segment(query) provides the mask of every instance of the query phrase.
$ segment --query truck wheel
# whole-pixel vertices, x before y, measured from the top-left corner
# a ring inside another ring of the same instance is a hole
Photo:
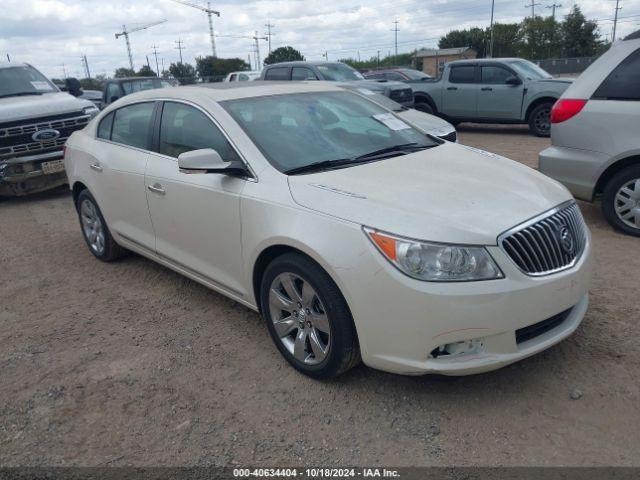
[[[640,236],[640,165],[635,165],[618,172],[614,177],[609,180],[604,189],[602,200],[602,207],[603,213],[609,223],[618,230],[634,236]]]
[[[424,113],[430,114],[433,115],[434,113],[433,108],[428,103],[422,102],[417,102],[413,105],[415,109]]]
[[[539,137],[549,137],[550,135],[551,124],[550,119],[551,110],[553,105],[552,103],[541,103],[532,110],[529,117],[529,126],[532,133]]]

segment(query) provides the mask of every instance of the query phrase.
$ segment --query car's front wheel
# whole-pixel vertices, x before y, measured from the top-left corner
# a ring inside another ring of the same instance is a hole
[[[360,360],[360,356],[355,328],[348,306],[338,287],[324,270],[309,258],[297,253],[289,253],[276,258],[267,268],[262,278],[260,294],[261,310],[266,321],[270,335],[280,352],[291,365],[303,373],[312,377],[322,379],[335,377],[355,366]]]
[[[640,236],[640,166],[636,165],[622,170],[611,178],[605,186],[602,198],[602,210],[609,223],[615,228],[631,235]]]
[[[529,125],[531,132],[540,137],[550,137],[551,123],[550,117],[553,104],[551,103],[542,103],[534,108],[531,112],[529,118]]]
[[[76,204],[83,236],[91,253],[99,259],[106,262],[114,260],[121,257],[126,254],[126,250],[118,245],[113,239],[102,214],[95,200],[88,190],[83,190],[78,196]]]

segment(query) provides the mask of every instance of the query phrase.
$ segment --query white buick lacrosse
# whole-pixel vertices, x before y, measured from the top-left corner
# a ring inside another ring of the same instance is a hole
[[[372,367],[396,373],[461,375],[492,370],[540,352],[568,336],[577,328],[586,313],[591,270],[590,235],[577,206],[564,186],[531,169],[508,159],[424,135],[415,127],[362,96],[322,82],[273,84],[249,82],[245,85],[197,86],[139,92],[114,103],[67,142],[65,164],[84,239],[97,259],[110,262],[129,250],[144,255],[261,313],[276,347],[293,367],[315,378],[334,377],[362,361]]]

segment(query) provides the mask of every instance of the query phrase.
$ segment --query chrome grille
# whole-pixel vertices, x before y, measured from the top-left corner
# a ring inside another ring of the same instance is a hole
[[[579,209],[575,202],[560,206],[513,229],[500,236],[498,243],[505,252],[524,273],[534,276],[546,275],[572,267],[583,253],[587,240],[587,232],[585,224]]]
[[[13,122],[5,126],[0,123],[0,139],[16,136],[29,135],[41,130],[50,129],[55,129],[57,130],[69,127],[76,127],[80,126],[84,127],[90,120],[89,115],[75,113],[71,114],[71,118],[54,118],[48,117],[41,120],[35,119],[27,120],[23,123]]]

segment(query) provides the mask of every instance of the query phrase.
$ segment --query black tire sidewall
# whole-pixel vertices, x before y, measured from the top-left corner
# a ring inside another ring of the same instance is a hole
[[[349,357],[356,341],[355,327],[345,299],[337,286],[326,272],[315,262],[301,254],[291,253],[277,258],[267,267],[262,278],[260,289],[260,302],[262,315],[266,322],[271,337],[280,352],[291,365],[299,371],[311,377],[319,379],[333,378],[347,370],[352,366]],[[277,334],[271,318],[269,307],[269,289],[274,279],[280,274],[288,272],[298,275],[312,286],[320,298],[329,320],[331,331],[331,341],[329,353],[324,361],[317,365],[307,365],[299,361],[285,348]]]
[[[547,109],[549,110],[549,117],[553,104],[549,103],[544,103],[539,105],[534,108],[530,115],[529,125],[530,129],[536,136],[541,137],[549,137],[551,132],[551,128],[545,132],[538,130],[535,125],[534,121],[540,112],[540,110]],[[549,120],[550,123],[550,117]]]
[[[602,210],[605,217],[610,224],[616,229],[633,236],[640,236],[640,229],[635,229],[625,224],[617,215],[615,211],[615,198],[617,193],[621,186],[633,179],[640,179],[640,165],[636,165],[627,168],[619,172],[608,181],[604,189],[601,202]]]
[[[414,106],[414,110],[415,109],[424,113],[434,115],[434,109],[428,103],[424,102],[415,102]]]

